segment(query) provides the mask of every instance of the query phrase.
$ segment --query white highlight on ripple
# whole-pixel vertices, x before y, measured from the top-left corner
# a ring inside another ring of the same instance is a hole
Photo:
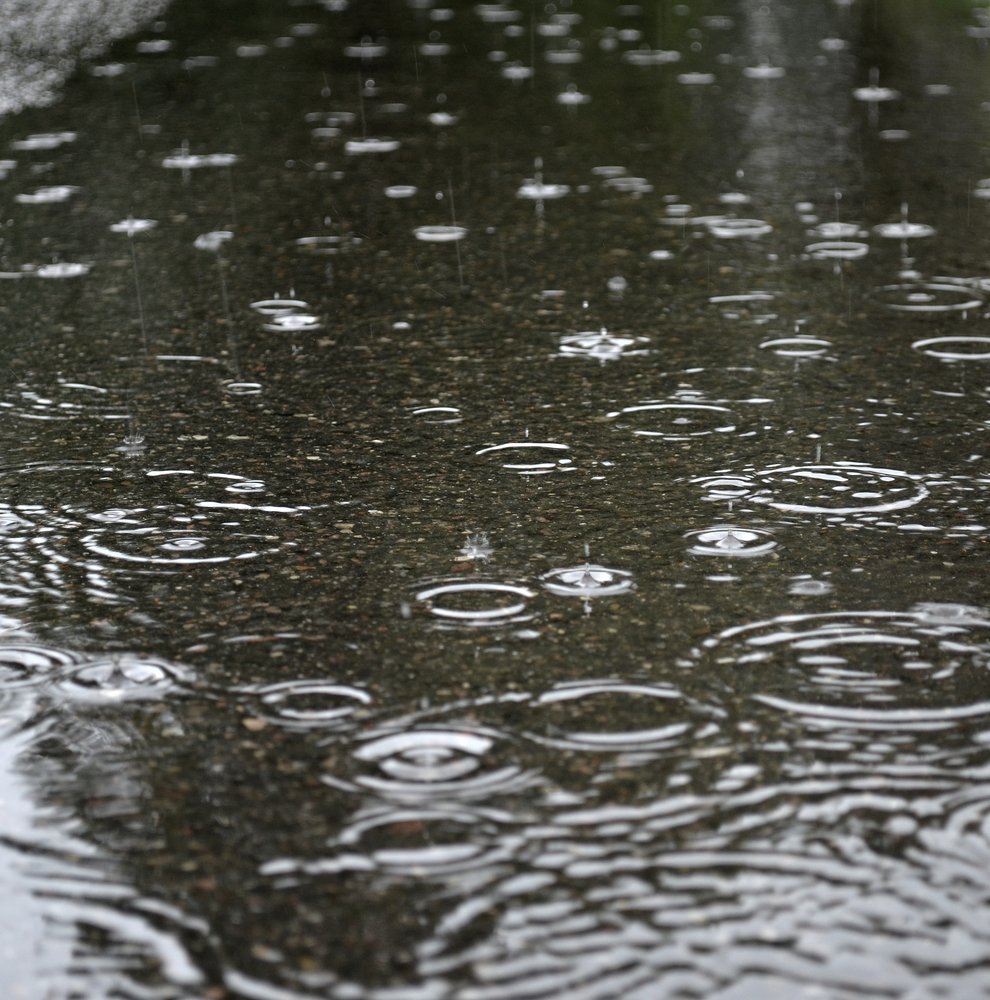
[[[773,231],[773,226],[765,221],[756,219],[725,219],[721,221],[709,223],[707,227],[710,233],[715,237],[724,239],[733,238],[756,238],[767,234]]]
[[[982,360],[990,360],[990,337],[937,337],[917,341],[912,344],[912,348],[916,350],[922,350],[924,354],[947,361]],[[931,349],[937,345],[952,345],[955,344],[966,344],[981,345],[984,349],[983,353],[940,349]]]
[[[367,692],[358,688],[317,679],[307,680],[293,680],[266,685],[252,689],[269,711],[260,714],[266,721],[296,731],[307,731],[313,729],[338,729],[350,726],[350,721],[356,709],[372,704],[373,699]]]
[[[501,467],[524,476],[548,474],[554,472],[571,472],[576,470],[569,459],[565,458],[552,462],[506,463]],[[570,446],[562,444],[549,442],[510,442],[503,444],[484,448],[476,452],[476,456],[512,450],[570,451]]]
[[[982,297],[974,297],[972,288],[945,282],[923,282],[921,283],[906,283],[883,286],[880,291],[897,297],[900,301],[889,301],[884,304],[894,311],[917,313],[939,313],[959,311],[964,312],[982,306]]]
[[[536,596],[535,592],[523,586],[486,581],[443,583],[425,588],[415,594],[415,600],[422,603],[430,614],[441,620],[442,625],[454,627],[494,627],[532,620],[533,614],[526,614],[526,600]],[[438,598],[447,598],[453,595],[503,595],[522,599],[506,605],[483,608],[456,608],[437,603]]]
[[[760,349],[772,349],[775,354],[787,357],[821,357],[833,346],[831,342],[809,337],[797,337],[795,338],[779,338],[763,342],[759,345]]]
[[[866,256],[870,250],[869,245],[861,242],[833,240],[814,243],[806,246],[804,251],[816,259],[858,259]]]
[[[708,500],[735,500],[745,497],[747,502],[768,506],[781,511],[803,513],[849,514],[900,510],[913,506],[930,494],[921,477],[898,470],[879,468],[853,462],[839,462],[832,464],[779,467],[735,475],[702,477],[691,481],[706,490]],[[809,502],[809,498],[794,502],[780,495],[799,493],[801,486],[808,491],[821,490],[814,500],[831,502]],[[872,502],[850,505],[846,502],[846,493],[848,498]],[[911,490],[910,495],[887,500],[883,498]]]
[[[625,357],[647,355],[649,350],[637,346],[650,343],[647,337],[626,337],[610,334],[604,328],[599,332],[591,331],[561,336],[560,341],[560,357],[585,357],[597,360],[602,364]]]

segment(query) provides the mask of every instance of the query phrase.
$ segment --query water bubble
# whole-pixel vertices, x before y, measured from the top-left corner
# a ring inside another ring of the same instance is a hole
[[[595,564],[585,563],[577,566],[554,569],[543,575],[540,579],[544,587],[552,593],[559,596],[578,597],[585,600],[623,594],[635,589],[631,572],[609,568]]]
[[[693,540],[693,545],[687,550],[690,554],[728,558],[746,558],[759,557],[770,553],[778,546],[770,531],[732,525],[719,525],[711,528],[695,530],[687,533],[686,537]]]
[[[609,291],[615,294],[621,294],[626,291],[628,287],[628,283],[626,279],[620,275],[621,276],[614,276],[607,281],[607,286]]]
[[[466,228],[458,226],[433,225],[418,227],[412,231],[414,235],[418,240],[426,242],[449,242],[458,241],[464,238],[468,232]]]
[[[427,613],[440,620],[440,627],[490,628],[530,621],[534,616],[526,611],[526,600],[536,596],[535,592],[521,585],[480,580],[467,582],[462,581],[441,583],[429,586],[415,594],[415,599]]]

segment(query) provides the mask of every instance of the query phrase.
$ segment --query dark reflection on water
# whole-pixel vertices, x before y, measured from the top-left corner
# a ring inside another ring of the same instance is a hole
[[[4,997],[295,1000],[973,998],[989,992],[990,625],[987,329],[986,11],[955,4],[604,3],[563,0],[547,5],[390,2],[124,3],[32,10],[4,35],[0,333],[5,347],[0,402],[0,979]]]

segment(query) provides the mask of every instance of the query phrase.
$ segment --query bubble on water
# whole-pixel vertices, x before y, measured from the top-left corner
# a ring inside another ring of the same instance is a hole
[[[719,501],[746,498],[746,502],[794,513],[850,514],[901,510],[914,506],[930,494],[919,475],[853,462],[839,462],[834,464],[774,467],[738,475],[701,477],[691,481],[704,491],[706,500]]]
[[[695,555],[729,558],[752,558],[767,555],[777,547],[777,543],[769,530],[732,525],[718,525],[709,528],[693,530],[684,536],[693,542],[688,552]]]
[[[418,227],[412,231],[416,239],[426,242],[452,242],[462,240],[469,231],[464,227],[453,225],[433,225]]]
[[[753,67],[744,67],[741,71],[746,78],[762,80],[777,79],[786,75],[786,70],[782,67],[770,65],[767,61]]]
[[[302,732],[313,730],[341,731],[354,728],[354,712],[372,704],[373,700],[369,693],[359,688],[319,679],[299,679],[264,685],[249,689],[261,702],[262,709],[256,713],[257,717],[291,731]]]
[[[56,149],[64,144],[75,142],[77,136],[77,132],[65,131],[66,132],[33,134],[24,139],[11,142],[11,149],[25,151],[48,150]]]
[[[49,204],[63,202],[82,189],[71,185],[58,185],[56,186],[38,188],[33,194],[16,194],[14,201],[23,204]]]
[[[585,600],[623,594],[635,589],[631,572],[609,568],[595,564],[586,563],[576,566],[553,569],[539,578],[545,589],[558,596],[577,597]]]
[[[926,355],[945,361],[990,360],[990,337],[957,337],[931,338],[917,341],[912,344],[913,349],[922,351]],[[965,349],[961,349],[964,345],[973,345]]]
[[[759,345],[759,349],[770,349],[776,354],[786,357],[808,358],[824,356],[832,346],[831,342],[810,337],[795,337],[793,338],[779,338],[763,342]]]
[[[346,155],[379,154],[393,152],[401,147],[401,141],[387,137],[371,137],[367,138],[349,140],[345,142],[344,151]]]
[[[932,281],[928,282],[907,282],[882,286],[878,291],[879,297],[888,308],[900,312],[925,314],[930,313],[963,312],[979,308],[983,301],[982,297],[975,297],[973,288],[945,282]]]
[[[610,292],[620,295],[628,289],[628,282],[623,276],[619,275],[608,279],[607,283],[607,287]]]
[[[850,260],[863,258],[870,252],[868,244],[852,241],[825,241],[806,245],[805,252],[816,259],[843,259]]]
[[[591,358],[603,364],[626,357],[647,355],[650,351],[640,345],[649,344],[649,338],[610,334],[603,328],[600,332],[591,331],[561,336],[559,356]]]
[[[726,685],[770,706],[810,718],[816,725],[934,730],[951,727],[957,719],[990,713],[990,702],[973,701],[973,695],[985,689],[990,659],[986,618],[965,619],[966,624],[937,623],[922,609],[917,612],[868,611],[779,616],[771,620],[733,627],[706,641],[704,657],[714,658]]]
[[[733,238],[756,238],[767,234],[773,231],[773,226],[763,220],[753,219],[724,219],[709,222],[707,226],[708,230],[713,236],[724,239]]]
[[[432,584],[416,592],[414,599],[424,612],[438,620],[437,627],[442,629],[459,628],[495,628],[530,621],[535,615],[527,612],[526,601],[536,596],[535,592],[525,586],[489,580],[464,581],[459,580]]]
[[[522,441],[524,442],[510,442],[499,445],[486,447],[474,453],[478,456],[496,454],[501,458],[526,458],[531,460],[502,463],[502,468],[523,476],[543,475],[555,472],[572,472],[577,470],[569,457],[556,457],[562,452],[570,452],[570,446],[558,443]],[[510,454],[518,451],[518,455]],[[538,460],[533,461],[530,456]]]
[[[418,193],[418,187],[411,185],[392,185],[384,189],[385,196],[392,199],[403,199],[412,197]]]
[[[63,279],[83,276],[89,273],[91,268],[89,264],[61,262],[41,266],[34,273],[35,277],[50,279]]]
[[[232,231],[213,231],[198,236],[194,242],[194,246],[198,249],[209,252],[217,253],[227,241],[233,239],[234,235]]]

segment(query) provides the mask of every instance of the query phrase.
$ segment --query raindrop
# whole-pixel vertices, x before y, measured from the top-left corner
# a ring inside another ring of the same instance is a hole
[[[543,575],[540,579],[544,587],[550,592],[558,596],[577,597],[587,600],[594,598],[620,595],[635,589],[631,572],[607,568],[596,564],[585,563],[577,566],[554,569]]]
[[[688,552],[695,555],[710,556],[726,558],[750,558],[764,556],[777,548],[777,543],[773,538],[772,533],[766,530],[728,525],[720,525],[715,527],[691,531],[685,536],[693,542]]]

